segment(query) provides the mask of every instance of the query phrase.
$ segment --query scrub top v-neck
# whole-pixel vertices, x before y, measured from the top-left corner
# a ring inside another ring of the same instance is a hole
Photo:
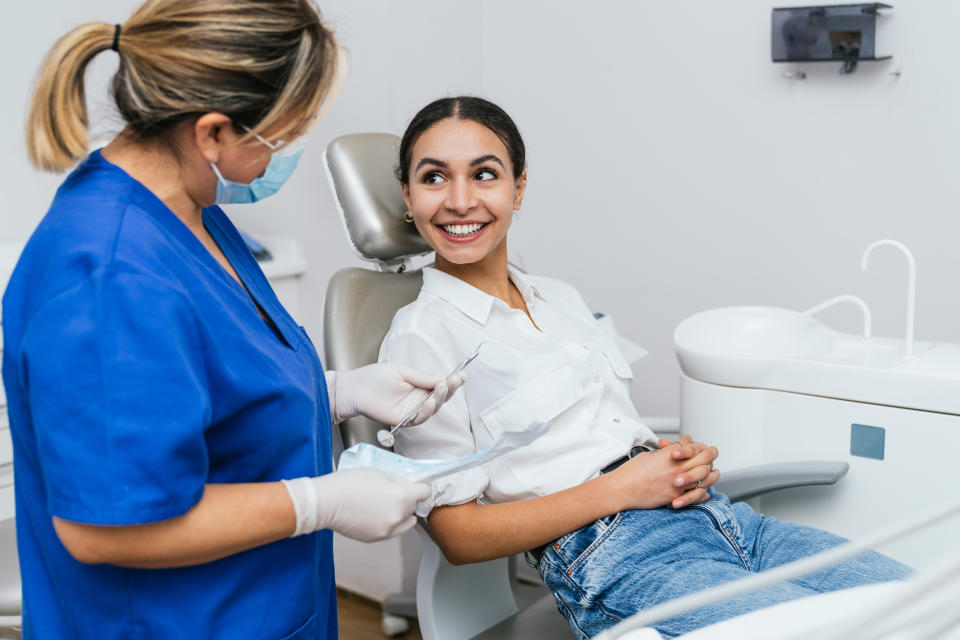
[[[283,308],[239,234],[219,207],[204,209],[203,222],[244,284],[236,281],[171,210],[137,181],[95,151],[66,179],[22,255],[3,298],[4,370],[14,454],[17,529],[23,586],[24,638],[336,638],[331,532],[327,531],[277,542],[198,566],[156,571],[77,563],[65,550],[52,527],[51,516],[91,524],[128,526],[182,516],[200,500],[205,484],[261,482],[330,473],[332,465],[329,406],[322,367],[308,337]]]

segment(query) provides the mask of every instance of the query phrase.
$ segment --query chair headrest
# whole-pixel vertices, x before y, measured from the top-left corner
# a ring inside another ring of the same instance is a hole
[[[324,164],[349,242],[358,256],[365,260],[388,264],[431,251],[412,223],[403,222],[403,215],[406,210],[400,185],[395,176],[394,171],[400,139],[397,135],[382,133],[359,133],[339,137],[330,142],[324,154]]]

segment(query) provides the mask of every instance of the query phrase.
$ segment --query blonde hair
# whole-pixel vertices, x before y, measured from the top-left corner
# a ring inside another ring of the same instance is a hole
[[[219,112],[231,118],[235,127],[245,126],[251,130],[240,139],[243,144],[269,128],[274,138],[290,138],[306,130],[332,88],[343,60],[332,34],[322,22],[317,9],[307,0],[148,0],[121,25],[116,43],[121,63],[112,81],[112,95],[129,133],[144,139],[161,137],[179,123],[196,114]],[[41,68],[27,120],[26,142],[29,161],[36,167],[53,172],[67,169],[87,153],[88,123],[83,77],[87,65],[97,53],[113,48],[116,27],[108,23],[90,23],[79,26],[61,38],[49,52]]]

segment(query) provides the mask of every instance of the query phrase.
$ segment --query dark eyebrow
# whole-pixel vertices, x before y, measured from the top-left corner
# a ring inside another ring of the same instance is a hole
[[[493,161],[500,165],[505,171],[505,167],[501,160],[497,156],[490,154],[478,158],[472,161],[470,164],[471,167],[479,165],[484,163],[488,161]]]
[[[437,166],[441,168],[447,168],[448,166],[446,162],[427,157],[423,157],[417,164],[415,168],[414,173],[418,172],[421,167],[428,164]]]

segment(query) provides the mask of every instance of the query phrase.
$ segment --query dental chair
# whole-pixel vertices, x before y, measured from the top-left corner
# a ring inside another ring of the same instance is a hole
[[[324,341],[326,366],[334,370],[355,368],[376,362],[380,345],[397,310],[417,297],[422,281],[420,270],[411,268],[411,259],[431,251],[412,225],[401,221],[406,208],[393,170],[400,138],[392,134],[363,133],[343,136],[332,141],[325,152],[324,163],[348,240],[357,256],[376,265],[377,270],[349,267],[335,273],[328,286],[324,314]],[[569,627],[556,608],[552,595],[545,589],[525,607],[517,606],[508,558],[462,566],[450,565],[432,538],[425,519],[417,526],[425,547],[417,581],[416,612],[424,640],[499,639],[552,640],[572,637]],[[794,463],[726,473],[718,488],[734,500],[792,486],[836,483],[846,472],[846,463]],[[333,454],[337,460],[343,449],[362,442],[377,444],[376,432],[384,426],[359,415],[340,423]],[[389,598],[384,610],[404,614],[402,599],[393,607]]]
[[[11,518],[0,522],[0,640],[12,639],[20,639],[21,615],[21,587],[16,543],[15,520]]]

